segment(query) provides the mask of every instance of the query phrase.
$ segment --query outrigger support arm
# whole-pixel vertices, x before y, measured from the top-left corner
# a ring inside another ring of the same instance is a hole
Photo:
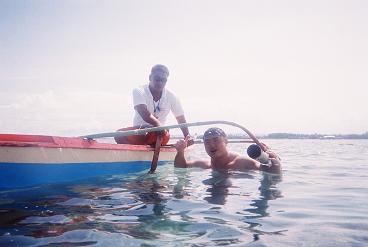
[[[184,123],[180,124],[163,126],[131,130],[110,132],[102,133],[80,136],[81,138],[94,139],[98,138],[115,137],[124,136],[139,135],[143,135],[149,132],[162,131],[160,130],[169,129],[197,126],[210,125],[221,124],[228,125],[240,128],[241,129],[248,134],[249,137],[259,146],[263,149],[263,145],[260,142],[249,130],[242,126],[236,123],[228,121],[219,120],[215,121],[208,121],[188,123]]]

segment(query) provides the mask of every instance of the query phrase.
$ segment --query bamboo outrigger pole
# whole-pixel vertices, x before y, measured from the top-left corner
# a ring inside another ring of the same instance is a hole
[[[240,128],[241,129],[248,134],[249,137],[258,145],[262,148],[263,146],[253,133],[252,134],[249,130],[242,126],[236,123],[228,121],[219,120],[215,120],[213,121],[207,121],[188,123],[184,123],[180,124],[163,126],[147,128],[143,129],[139,129],[123,131],[119,131],[102,133],[88,135],[80,136],[82,138],[94,139],[98,138],[113,137],[123,136],[140,135],[147,134],[145,133],[159,131],[166,129],[172,129],[177,128],[197,126],[212,125],[219,124],[228,125]]]

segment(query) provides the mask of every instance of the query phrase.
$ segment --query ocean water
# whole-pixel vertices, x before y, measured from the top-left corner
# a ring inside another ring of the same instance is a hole
[[[86,181],[40,186],[8,191],[0,191],[0,246],[325,246],[368,246],[368,140],[265,140],[282,157],[283,173],[279,176],[256,171],[242,172],[214,172],[210,170],[174,168],[172,162],[161,166],[155,174],[149,175],[144,172],[97,178]],[[207,158],[202,145],[196,145],[190,154],[194,158]],[[239,152],[245,152],[247,144],[230,144],[230,149]]]

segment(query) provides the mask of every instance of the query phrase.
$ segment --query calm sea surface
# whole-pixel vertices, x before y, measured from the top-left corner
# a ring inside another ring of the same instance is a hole
[[[368,140],[265,140],[269,145],[281,155],[283,164],[283,172],[281,176],[268,174],[256,171],[219,173],[208,170],[173,168],[172,162],[160,167],[155,175],[148,175],[144,172],[55,185],[47,185],[12,191],[0,191],[0,246],[222,246],[226,245],[235,246],[368,246]],[[191,156],[204,159],[206,156],[202,145],[196,145]],[[239,152],[245,152],[247,144],[230,144],[230,149]]]

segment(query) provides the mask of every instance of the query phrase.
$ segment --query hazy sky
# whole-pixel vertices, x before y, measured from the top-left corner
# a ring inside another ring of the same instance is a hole
[[[28,1],[0,0],[0,133],[23,133],[65,135],[69,136],[113,131],[121,127],[131,125],[133,116],[131,92],[134,87],[147,82],[150,69],[154,64],[161,63],[169,66],[170,76],[167,85],[181,100],[188,121],[226,120],[236,122],[256,133],[282,132],[335,134],[340,133],[362,133],[368,131],[367,85],[368,77],[368,0],[327,1],[227,0],[220,1],[210,0],[147,0],[95,1],[79,0],[48,1],[44,0]],[[166,124],[176,124],[172,116]]]

